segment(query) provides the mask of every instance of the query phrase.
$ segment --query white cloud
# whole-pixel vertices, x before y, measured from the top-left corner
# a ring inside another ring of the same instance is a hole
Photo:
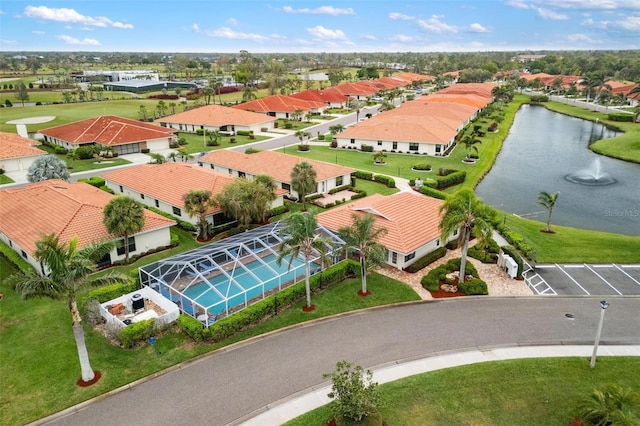
[[[562,14],[558,13],[549,9],[539,8],[537,10],[538,14],[542,19],[551,20],[567,20],[569,16]]]
[[[43,35],[46,33],[43,31],[34,30],[33,32],[32,30],[32,34],[39,35]]]
[[[614,10],[622,8],[636,9],[640,9],[640,0],[534,0],[536,3],[550,7],[565,9],[588,10]]]
[[[28,17],[53,21],[58,22],[67,22],[85,25],[101,27],[112,27],[124,29],[132,29],[134,25],[115,22],[106,17],[92,17],[83,15],[77,12],[76,10],[67,8],[51,8],[44,6],[27,6],[25,9],[24,15]]]
[[[192,28],[193,31],[197,33],[200,32],[200,29],[197,23],[194,23],[191,28]]]
[[[374,41],[379,39],[376,36],[368,34],[365,34],[360,37],[367,40],[371,40]]]
[[[95,46],[99,46],[100,42],[94,39],[85,38],[81,40],[70,36],[64,35],[60,35],[56,37],[61,40],[62,40],[68,44],[74,45]]]
[[[457,33],[459,29],[455,26],[452,26],[444,23],[439,20],[445,17],[442,15],[432,15],[431,17],[425,20],[421,19],[417,21],[421,28],[427,31],[439,34],[444,33]]]
[[[13,46],[18,44],[17,41],[13,40],[2,39],[1,41],[0,39],[0,44],[9,45]]]
[[[640,32],[640,16],[628,16],[622,20],[616,21],[614,23],[616,26],[628,31],[636,32]]]
[[[479,33],[487,33],[491,31],[487,28],[478,23],[473,23],[466,29],[468,32]]]
[[[415,20],[416,18],[412,16],[406,15],[396,12],[392,12],[388,14],[389,19],[394,20],[404,20],[406,21]]]
[[[324,27],[320,25],[312,28],[305,29],[313,36],[320,39],[343,40],[347,40],[347,39],[343,31],[339,30],[332,30]]]
[[[413,41],[416,40],[412,37],[401,34],[398,34],[391,37],[389,37],[389,40],[397,42],[406,43],[408,43]]]
[[[524,9],[528,9],[532,8],[532,5],[522,0],[513,0],[505,2],[507,5],[515,8]]]
[[[80,30],[85,31],[94,31],[94,29],[89,27],[85,27],[87,26],[79,28]]]
[[[210,36],[215,37],[230,39],[259,41],[260,42],[267,40],[267,37],[258,34],[237,32],[228,27],[221,27],[212,31],[207,31],[206,34]]]
[[[352,8],[338,8],[331,6],[323,6],[313,9],[306,8],[296,9],[290,6],[285,6],[282,10],[287,13],[291,13],[295,14],[299,13],[303,14],[324,15],[336,16],[341,15],[351,15],[356,14]]]
[[[577,42],[580,43],[598,43],[598,41],[592,39],[586,35],[581,33],[577,33],[575,34],[571,34],[567,36],[568,41],[575,43]]]
[[[233,18],[229,18],[228,20],[227,18],[227,23],[234,26],[238,25],[238,23],[237,19]]]

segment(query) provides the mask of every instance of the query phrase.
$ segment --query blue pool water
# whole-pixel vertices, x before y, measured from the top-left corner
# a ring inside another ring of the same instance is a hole
[[[303,265],[303,261],[299,259],[294,259],[289,270],[289,259],[284,259],[281,265],[276,264],[277,255],[271,255],[261,258],[267,265],[257,260],[244,265],[249,271],[239,266],[232,270],[227,272],[234,280],[229,279],[227,275],[221,274],[211,279],[208,283],[202,282],[192,286],[183,291],[184,295],[206,308],[211,315],[215,315],[239,305],[243,305],[247,301],[260,296],[268,291],[278,287],[279,283],[285,283],[296,278],[301,279],[304,275],[304,268],[300,268],[296,274],[296,267]],[[217,291],[211,289],[212,285]]]

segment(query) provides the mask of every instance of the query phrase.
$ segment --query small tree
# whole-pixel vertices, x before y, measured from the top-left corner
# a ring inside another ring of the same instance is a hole
[[[336,370],[331,373],[322,375],[325,379],[330,378],[332,381],[332,391],[327,395],[334,400],[330,403],[330,407],[336,419],[346,419],[354,422],[359,423],[366,417],[373,416],[378,414],[377,407],[381,404],[378,383],[373,381],[373,374],[369,369],[365,372],[361,366],[354,366],[350,363],[346,361],[339,361],[336,365]]]
[[[192,190],[183,195],[184,208],[187,213],[191,215],[197,215],[200,221],[200,225],[199,229],[200,235],[203,240],[208,240],[208,222],[206,216],[206,214],[210,207],[215,206],[215,199],[213,199],[210,191],[206,190]]]
[[[293,190],[297,192],[302,203],[302,210],[306,212],[306,196],[316,189],[316,180],[317,174],[313,167],[309,162],[303,161],[295,165],[291,173],[291,185]]]
[[[548,211],[548,215],[545,232],[551,232],[550,226],[550,222],[553,210],[558,198],[559,194],[558,192],[551,194],[545,191],[541,191],[538,196],[538,203],[544,206]]]
[[[29,168],[27,174],[27,180],[32,183],[50,179],[61,179],[65,181],[69,181],[70,175],[67,165],[64,161],[53,155],[49,154],[40,157],[33,162]]]
[[[24,106],[25,101],[29,101],[29,94],[27,90],[27,88],[24,83],[17,83],[15,87],[15,95],[16,99],[22,102],[22,106]]]
[[[640,415],[640,392],[627,388],[623,388],[617,385],[607,385],[600,389],[594,389],[590,395],[581,400],[578,406],[579,414],[584,425],[636,425]]]
[[[126,264],[129,260],[129,240],[130,236],[140,232],[144,227],[145,222],[144,207],[139,203],[129,196],[120,195],[113,198],[105,207],[103,213],[103,223],[110,234],[122,238]]]
[[[382,151],[378,151],[373,154],[373,159],[375,163],[380,164],[384,163],[385,162],[386,154]]]

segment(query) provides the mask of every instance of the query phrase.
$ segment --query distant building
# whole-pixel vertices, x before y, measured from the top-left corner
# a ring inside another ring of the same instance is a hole
[[[94,82],[98,81],[111,82],[116,82],[136,80],[159,81],[159,75],[157,72],[149,70],[82,70],[84,71],[74,72],[69,75],[78,82]]]

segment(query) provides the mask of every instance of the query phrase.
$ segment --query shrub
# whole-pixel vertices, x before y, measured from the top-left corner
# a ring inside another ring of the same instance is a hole
[[[98,301],[99,303],[103,303],[112,300],[121,296],[128,293],[135,291],[137,287],[134,282],[127,282],[123,283],[117,283],[97,288],[90,291],[87,294],[82,300],[85,301],[89,299],[93,299]],[[136,273],[137,276],[137,270]]]
[[[27,275],[35,273],[35,269],[15,251],[9,246],[2,241],[0,241],[0,252],[5,258],[19,269],[23,274]]]
[[[253,131],[245,130],[239,130],[235,133],[239,136],[248,136],[253,135]]]
[[[263,127],[259,130],[262,132],[267,132],[269,129],[267,127]]]
[[[447,194],[436,189],[430,187],[426,185],[422,185],[418,191],[422,194],[428,196],[444,200],[446,199],[448,195]]]
[[[257,148],[252,148],[250,147],[245,150],[245,154],[253,154],[259,152],[263,151],[262,150]]]
[[[467,254],[472,257],[484,263],[495,263],[497,259],[500,248],[498,244],[491,238],[488,242],[486,250],[478,243],[473,246],[469,248]]]
[[[534,95],[530,97],[530,101],[534,103],[547,102],[549,101],[549,97],[545,95]]]
[[[203,334],[204,327],[202,323],[196,319],[188,315],[184,314],[180,314],[178,318],[178,323],[181,329],[186,335],[190,337],[196,341],[201,341],[204,337],[204,332]]]
[[[633,122],[633,114],[615,113],[609,113],[608,115],[608,119],[612,121],[623,122]]]
[[[78,179],[78,181],[83,182],[85,182],[97,188],[100,188],[105,185],[105,179],[101,177],[97,176],[93,176],[95,177],[86,178],[82,178]]]
[[[289,211],[289,210],[284,204],[283,206],[279,206],[272,209],[270,211],[268,215],[268,217],[271,217],[280,215],[285,213]]]
[[[145,340],[152,335],[155,327],[155,319],[152,319],[140,321],[126,326],[120,332],[120,338],[123,348],[132,348],[138,341]]]
[[[477,279],[473,279],[465,282],[458,283],[458,289],[463,293],[469,295],[487,295],[488,291],[487,284],[483,280]]]
[[[330,143],[330,147],[333,148],[337,148],[338,144],[337,141],[333,141]]]
[[[385,184],[386,186],[390,188],[394,188],[396,187],[395,180],[391,177],[383,175],[374,175],[374,181]]]
[[[404,269],[409,272],[414,273],[422,269],[437,260],[445,256],[448,250],[444,247],[440,247],[432,252],[418,259],[406,268]]]
[[[67,153],[67,149],[59,145],[54,145],[54,150],[55,154],[64,155]]]
[[[323,134],[319,134],[318,133],[317,138],[320,141],[324,141],[325,139],[325,135]]]
[[[310,150],[310,145],[306,144],[298,144],[298,149],[299,151],[303,151],[305,152]]]
[[[148,148],[143,148],[139,151],[144,154],[148,154],[150,151],[150,149]]]
[[[4,107],[11,107],[13,106],[12,102],[8,99],[5,99],[4,105],[6,106]]]
[[[454,239],[447,243],[445,246],[448,250],[453,250],[457,249],[459,245],[459,241],[458,239]]]
[[[360,148],[361,151],[364,152],[373,152],[374,148],[374,147],[369,145],[363,144],[362,144]]]
[[[444,175],[435,177],[434,181],[426,182],[425,185],[433,188],[440,189],[455,185],[463,182],[466,178],[466,171],[457,171]]]
[[[293,127],[293,123],[287,122],[284,125],[285,129],[292,129]]]
[[[343,186],[335,187],[328,191],[328,195],[329,193],[331,195],[344,190],[350,189],[352,187],[349,185],[341,185]]]
[[[502,249],[502,251],[509,256],[514,259],[518,266],[518,269],[516,278],[521,278],[524,268],[524,263],[522,257],[520,256],[515,248],[510,246],[504,246],[500,248]]]
[[[365,371],[361,366],[355,366],[345,361],[339,361],[336,365],[336,370],[328,374],[323,374],[324,379],[330,378],[332,381],[332,388],[328,396],[333,399],[329,405],[336,419],[347,421],[343,423],[368,424],[367,419],[380,417],[376,407],[381,404],[381,397],[379,391],[378,383],[373,381],[373,373],[369,370]]]
[[[351,174],[357,178],[358,178],[371,181],[372,179],[373,181],[373,173],[370,172],[357,170]]]
[[[355,194],[351,196],[351,200],[355,200],[357,199],[366,197],[367,195],[366,191],[362,190],[357,190],[359,191]]]
[[[231,137],[229,141],[231,143],[236,143],[236,139],[235,137]]]
[[[431,165],[424,163],[421,163],[413,165],[413,168],[414,170],[429,171],[431,170]]]

